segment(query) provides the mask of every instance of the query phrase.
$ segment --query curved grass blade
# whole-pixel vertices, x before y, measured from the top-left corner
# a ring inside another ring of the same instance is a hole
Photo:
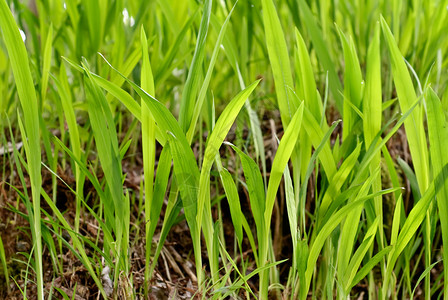
[[[292,118],[290,123],[284,134],[280,143],[273,161],[268,186],[266,197],[266,204],[264,214],[264,231],[265,235],[260,239],[260,264],[262,267],[267,263],[269,242],[269,236],[272,213],[277,192],[282,176],[295,147],[299,134],[302,122],[304,111],[304,103],[302,102]],[[268,280],[269,270],[265,270],[260,273],[260,297],[263,298],[267,297],[268,289]]]
[[[191,120],[187,132],[186,137],[187,135],[187,140],[191,143],[192,141],[198,119],[199,119],[199,115],[202,109],[202,106],[205,99],[206,93],[208,89],[212,74],[221,45],[227,29],[228,24],[236,3],[235,4],[222,25],[210,60],[209,66],[202,85],[197,98],[193,111]]]
[[[344,273],[342,278],[345,283],[344,287],[346,295],[349,295],[350,291],[351,284],[365,255],[373,243],[375,235],[379,225],[380,216],[377,216],[372,224],[367,231],[366,235],[364,237],[363,241],[356,251],[350,259],[350,262]]]
[[[41,158],[39,114],[37,99],[29,65],[29,61],[26,49],[18,28],[13,16],[6,2],[3,0],[0,1],[0,28],[9,56],[24,117],[24,129],[22,132],[22,139],[25,147],[30,179],[34,214],[32,211],[28,211],[32,221],[32,234],[35,247],[35,256],[37,283],[37,296],[39,300],[44,299],[44,287],[42,259],[42,251],[40,213],[40,195],[42,178],[41,177]]]
[[[236,95],[226,107],[220,116],[207,140],[207,143],[202,164],[201,172],[199,180],[198,207],[196,219],[197,229],[197,233],[200,234],[202,227],[203,220],[205,224],[204,231],[204,235],[209,249],[208,253],[215,253],[213,249],[213,231],[210,202],[210,171],[215,158],[218,154],[219,149],[242,107],[250,95],[258,84],[260,80],[258,80]],[[214,283],[216,283],[218,272],[218,257],[209,257],[211,265]]]
[[[219,172],[220,176],[227,198],[229,205],[232,221],[235,231],[239,245],[241,246],[242,240],[243,242],[242,215],[240,201],[235,183],[232,178],[231,174],[229,173],[227,169],[223,168]]]
[[[204,4],[203,13],[199,29],[195,50],[182,95],[180,106],[179,119],[179,123],[183,131],[186,132],[190,128],[194,107],[199,89],[200,81],[202,74],[201,68],[205,55],[205,44],[207,36],[212,5],[213,0],[206,0]]]
[[[291,120],[292,116],[297,109],[300,103],[297,99],[291,98],[288,91],[288,87],[294,87],[293,82],[289,58],[288,51],[285,38],[275,6],[272,0],[262,0],[263,17],[263,21],[270,63],[274,77],[277,100],[279,107],[283,126],[287,128]]]
[[[448,295],[448,180],[448,171],[442,167],[448,165],[448,157],[445,152],[448,148],[448,135],[447,122],[442,105],[438,97],[430,87],[426,93],[426,97],[427,116],[429,137],[432,169],[433,178],[440,181],[436,185],[441,185],[440,189],[436,194],[442,233],[443,246],[444,276],[444,291],[445,295]],[[436,175],[440,173],[440,177]]]
[[[246,181],[246,185],[249,196],[251,208],[255,223],[256,227],[259,241],[264,234],[264,218],[263,214],[265,210],[265,197],[263,180],[260,172],[259,167],[250,157],[234,145],[230,143],[226,142],[227,145],[230,145],[239,156],[242,164],[244,174]]]
[[[146,248],[145,275],[146,282],[149,282],[152,274],[150,272],[150,258],[152,242],[152,237],[150,229],[152,223],[157,223],[158,217],[153,220],[151,213],[153,207],[154,177],[155,159],[156,153],[155,144],[156,140],[155,135],[155,130],[156,126],[151,113],[145,102],[142,101],[141,106],[142,140],[143,170],[144,176],[145,214]],[[141,73],[141,88],[151,95],[155,95],[154,81],[148,52],[148,43],[143,26],[141,28],[141,37],[142,57],[143,59]],[[146,283],[145,288],[145,294],[147,295],[149,286]]]
[[[324,40],[323,36],[322,31],[319,27],[314,16],[305,0],[298,0],[299,8],[299,13],[303,19],[303,23],[305,24],[317,55],[321,64],[324,69],[324,74],[328,72],[329,86],[331,93],[336,101],[336,105],[339,111],[342,111],[343,103],[343,98],[340,92],[343,90],[342,86],[335,68],[335,64],[332,59],[328,51],[328,47]]]

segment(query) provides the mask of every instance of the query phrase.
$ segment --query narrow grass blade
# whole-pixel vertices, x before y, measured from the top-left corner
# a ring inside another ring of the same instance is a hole
[[[201,112],[203,103],[205,99],[206,93],[208,89],[212,74],[223,39],[226,33],[227,27],[234,8],[233,7],[221,27],[212,55],[203,83],[199,92],[197,100],[195,103],[192,116],[189,127],[187,131],[187,139],[191,144],[196,127],[200,112]]]
[[[358,272],[351,282],[349,289],[351,289],[363,279],[383,258],[386,255],[392,250],[393,246],[392,245],[386,247],[371,258],[369,260]]]
[[[442,232],[443,247],[444,275],[444,293],[448,295],[448,180],[447,182],[448,174],[445,167],[448,163],[448,158],[445,152],[448,147],[448,135],[447,122],[441,102],[433,90],[429,88],[426,93],[425,97],[426,101],[429,138],[430,145],[431,161],[433,178],[440,181],[435,184],[442,186],[436,195]],[[440,173],[440,177],[436,175]]]
[[[429,183],[428,154],[422,116],[422,107],[419,105],[411,114],[409,118],[405,122],[405,127],[411,154],[413,158],[413,163],[421,192],[424,193],[428,187]],[[393,36],[384,18],[381,18],[381,23],[382,31],[386,39],[386,43],[389,49],[392,66],[392,71],[400,105],[402,111],[408,111],[411,106],[417,99],[413,84],[402,55],[399,50],[396,44]]]
[[[203,13],[197,39],[195,50],[183,92],[180,105],[179,120],[180,125],[183,131],[186,132],[190,126],[193,114],[194,106],[196,101],[202,75],[201,67],[205,56],[205,44],[207,36],[212,5],[213,1],[209,0],[206,0],[204,4]]]
[[[343,98],[340,92],[343,90],[336,70],[335,65],[328,51],[328,46],[325,42],[324,37],[322,31],[319,27],[313,14],[305,0],[299,0],[298,2],[299,14],[303,17],[303,22],[307,29],[317,55],[323,68],[324,68],[324,73],[328,72],[329,83],[329,87],[334,98],[339,111],[342,111],[343,103]]]
[[[145,215],[146,247],[145,278],[148,283],[152,275],[150,272],[150,258],[152,242],[151,229],[152,223],[158,223],[158,215],[156,219],[152,218],[151,212],[153,208],[154,177],[155,159],[156,154],[155,143],[155,131],[156,125],[150,111],[145,102],[142,101],[141,106],[142,140],[143,163],[144,175]],[[154,81],[148,53],[148,43],[143,26],[141,28],[141,34],[142,56],[143,58],[141,74],[141,88],[151,95],[155,95]],[[148,291],[148,284],[145,288],[146,295]]]
[[[304,108],[304,103],[302,102],[291,120],[290,124],[284,134],[280,143],[273,161],[268,186],[266,197],[266,204],[264,214],[264,224],[265,228],[263,233],[267,234],[260,239],[260,265],[264,266],[268,257],[269,236],[272,213],[277,192],[284,171],[296,145],[302,123]],[[268,276],[270,271],[266,270],[260,273],[260,295],[262,298],[266,296],[268,291]]]
[[[375,235],[378,228],[380,217],[378,216],[369,228],[361,244],[351,258],[348,266],[343,276],[343,280],[345,283],[345,294],[348,295],[350,291],[349,290],[352,282],[358,271],[358,269],[364,257],[371,246],[374,240]]]
[[[48,86],[49,73],[51,65],[52,48],[53,38],[53,27],[54,26],[50,25],[47,36],[46,37],[45,45],[43,51],[43,65],[42,69],[41,90],[41,103],[43,104],[46,98],[46,94]]]
[[[325,134],[321,128],[318,121],[314,117],[310,110],[305,106],[303,114],[303,126],[311,140],[311,142],[314,148],[317,149],[321,143],[324,138]],[[323,147],[319,156],[323,168],[328,178],[332,178],[335,174],[337,170],[333,155],[329,143],[326,143]],[[292,89],[289,90],[290,95],[298,100],[298,97]]]
[[[52,78],[58,89],[65,118],[69,132],[70,145],[74,155],[81,161],[81,148],[80,137],[71,95],[68,85],[68,80],[64,64],[62,62],[60,69],[60,78],[58,79],[51,75]],[[76,181],[76,191],[77,197],[75,223],[75,231],[79,233],[79,224],[81,205],[83,195],[84,177],[80,171],[79,164],[75,163],[74,170]]]
[[[358,58],[354,44],[352,39],[350,37],[350,43],[340,29],[338,29],[343,48],[345,65],[344,84],[344,92],[343,115],[344,119],[343,140],[347,139],[348,135],[351,134],[357,121],[360,120],[353,108],[357,109],[361,108],[362,92],[363,79],[362,78],[361,71]]]
[[[320,231],[309,250],[309,254],[305,276],[305,285],[301,288],[305,290],[301,295],[305,295],[309,288],[318,257],[325,242],[328,237],[332,232],[347,215],[349,213],[354,209],[364,204],[367,199],[363,198],[353,202],[345,206],[338,211],[334,214],[333,214]]]
[[[44,290],[42,259],[41,226],[40,219],[40,194],[42,178],[41,177],[41,153],[39,123],[39,115],[37,99],[29,65],[28,55],[17,25],[6,1],[0,1],[0,29],[8,52],[11,65],[14,75],[18,93],[24,116],[24,131],[22,131],[22,137],[25,148],[30,178],[34,212],[28,211],[34,223],[32,232],[35,249],[35,256],[37,283],[37,296],[40,300],[44,298]]]
[[[5,253],[4,246],[1,236],[0,237],[0,260],[2,264],[3,269],[3,273],[5,277],[5,280],[7,288],[7,293],[11,292],[10,291],[9,282],[9,277],[8,266],[6,261],[6,257]]]
[[[256,226],[258,239],[260,239],[264,234],[264,216],[263,214],[265,210],[265,197],[263,180],[260,172],[259,167],[250,157],[235,146],[229,143],[226,143],[231,146],[239,156],[242,163],[244,174],[246,181],[247,188],[249,195],[250,203],[252,212]]]
[[[200,233],[203,220],[205,224],[204,233],[209,250],[209,254],[214,252],[214,250],[209,248],[214,244],[212,243],[213,235],[211,214],[210,199],[210,171],[215,158],[218,154],[219,149],[242,107],[260,81],[258,80],[236,95],[226,107],[220,116],[207,140],[207,144],[205,149],[199,181],[198,202],[198,209],[196,219],[197,229],[197,233]],[[209,257],[211,262],[212,274],[214,283],[217,283],[218,267],[218,257]],[[209,229],[211,232],[207,233]]]
[[[243,240],[242,217],[241,207],[237,189],[235,183],[232,178],[231,174],[229,173],[227,169],[223,168],[219,171],[220,176],[227,198],[229,205],[232,221],[238,241],[240,247]]]
[[[303,100],[316,120],[321,118],[323,109],[320,97],[318,95],[311,62],[306,46],[305,42],[296,27],[295,33],[297,44],[296,64],[298,65],[296,73],[298,82],[297,87],[299,98]],[[311,154],[311,141],[306,131],[302,130],[301,132],[299,152],[299,158],[301,166],[301,177],[305,176],[307,168],[307,162],[309,161]]]
[[[286,43],[284,35],[276,9],[272,0],[262,0],[263,16],[263,20],[270,64],[273,72],[277,97],[277,100],[280,111],[282,123],[285,128],[288,126],[293,115],[297,109],[300,103],[295,99],[290,97],[288,90],[288,87],[294,87],[293,82],[289,57]]]

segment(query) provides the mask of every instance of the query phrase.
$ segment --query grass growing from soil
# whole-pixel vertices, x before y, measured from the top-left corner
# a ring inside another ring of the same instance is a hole
[[[448,147],[448,94],[447,53],[448,1],[313,1],[298,0],[198,1],[0,0],[0,298],[53,299],[336,299],[448,299],[448,158],[444,153]]]

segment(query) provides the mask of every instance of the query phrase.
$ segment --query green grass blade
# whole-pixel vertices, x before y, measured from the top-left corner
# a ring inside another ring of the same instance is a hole
[[[269,236],[272,213],[279,185],[285,169],[297,142],[302,123],[304,108],[304,103],[302,102],[292,118],[290,123],[283,136],[278,148],[272,164],[266,197],[266,204],[264,214],[264,222],[265,228],[264,233],[267,234],[260,239],[260,265],[263,266],[266,264],[268,256],[269,240]],[[268,269],[260,273],[260,297],[264,297],[267,296],[268,288]]]
[[[305,286],[301,287],[306,291],[301,295],[305,295],[309,288],[318,257],[325,242],[328,237],[332,232],[347,215],[349,213],[354,209],[364,204],[367,199],[363,198],[346,205],[342,208],[330,217],[330,218],[322,228],[311,246],[309,251],[309,255],[307,263],[307,267],[305,275],[306,279]]]
[[[234,7],[233,7],[221,27],[211,58],[204,80],[198,95],[198,98],[195,104],[190,124],[187,133],[187,140],[191,143],[196,128],[197,120],[198,122],[200,111],[201,113],[203,103],[205,99],[206,93],[208,89],[212,74],[222,42],[226,32],[229,21],[233,11]]]
[[[303,19],[303,23],[305,24],[317,55],[323,68],[324,68],[324,73],[328,72],[329,83],[329,87],[333,96],[336,101],[336,105],[339,111],[342,111],[343,103],[343,98],[340,92],[343,90],[336,70],[335,65],[328,51],[328,45],[325,43],[324,38],[322,31],[319,27],[314,16],[305,0],[298,0],[299,7],[299,13]]]
[[[205,205],[206,194],[210,192],[209,186],[210,174],[210,170],[216,155],[217,155],[220,147],[245,102],[258,84],[260,80],[257,80],[233,98],[223,111],[215,125],[213,130],[207,140],[207,145],[205,150],[204,157],[202,164],[199,191],[199,196],[198,203],[199,209],[197,219],[199,226],[199,228],[202,221],[203,210]]]
[[[27,212],[33,217],[34,229],[32,230],[33,240],[35,247],[35,255],[37,283],[37,296],[39,300],[44,298],[43,282],[42,251],[40,213],[40,194],[42,178],[41,177],[41,153],[40,140],[38,103],[29,65],[28,55],[16,23],[6,1],[2,0],[0,3],[0,27],[8,53],[16,84],[18,93],[24,116],[24,131],[22,131],[22,137],[25,148],[31,185],[34,215],[31,211]]]
[[[204,4],[203,13],[200,26],[195,50],[182,95],[180,106],[179,119],[179,123],[183,131],[186,133],[190,126],[193,114],[194,106],[196,102],[202,75],[201,67],[205,56],[205,44],[207,36],[212,5],[213,1],[209,0],[206,0]]]
[[[448,172],[443,167],[448,164],[448,158],[445,154],[446,149],[448,149],[448,137],[447,122],[441,102],[433,90],[429,88],[426,93],[425,98],[426,98],[427,116],[429,137],[431,158],[431,162],[433,178],[437,178],[438,181],[437,185],[443,185],[436,194],[440,221],[442,232],[443,247],[444,275],[444,293],[448,296],[448,211],[448,181],[446,180],[448,177]],[[439,178],[436,174],[440,174]]]
[[[149,108],[142,100],[141,107],[142,139],[143,165],[144,172],[145,217],[146,245],[145,278],[148,283],[152,275],[150,272],[150,258],[152,242],[152,237],[150,229],[153,223],[157,223],[158,217],[153,220],[151,213],[153,206],[154,178],[155,158],[156,154],[155,143],[155,131],[156,125]],[[143,59],[141,73],[141,88],[154,97],[155,93],[154,81],[148,53],[148,43],[143,26],[142,25],[141,30],[142,57]],[[147,284],[145,287],[145,292],[147,295],[148,289]]]
[[[318,148],[324,138],[325,134],[321,128],[318,121],[314,117],[310,110],[305,106],[303,114],[303,126],[311,140],[313,146],[316,150]],[[332,178],[335,174],[337,170],[336,166],[331,149],[329,143],[326,143],[323,147],[319,156],[323,168],[328,178]],[[298,97],[292,89],[289,90],[290,95],[298,100]]]
[[[380,218],[378,216],[369,228],[361,244],[351,258],[348,266],[346,269],[345,274],[343,274],[343,280],[345,283],[345,295],[349,294],[349,289],[352,285],[352,282],[358,271],[358,269],[364,257],[371,246],[374,240],[375,235],[378,228]]]
[[[5,280],[7,289],[7,293],[9,293],[10,292],[9,279],[8,265],[7,264],[6,257],[5,253],[4,246],[1,236],[0,237],[0,260],[2,264],[3,269],[3,273],[5,277]]]
[[[425,134],[423,126],[422,111],[420,104],[411,114],[409,118],[405,122],[405,127],[410,150],[413,160],[415,170],[421,193],[425,192],[429,184],[428,153]],[[382,31],[386,39],[386,43],[389,49],[395,84],[400,105],[402,111],[408,111],[411,106],[417,99],[413,84],[402,55],[399,50],[396,44],[393,36],[384,18],[381,18],[381,23]]]
[[[270,224],[270,221],[275,200],[277,192],[284,170],[287,165],[296,143],[302,122],[304,111],[304,104],[302,102],[291,120],[291,128],[286,130],[279,145],[272,165],[266,198],[266,207],[264,215],[265,225]]]
[[[300,103],[297,99],[291,98],[288,91],[288,87],[294,87],[293,82],[289,57],[288,50],[280,22],[273,0],[262,0],[263,16],[263,21],[270,64],[272,69],[277,97],[277,100],[280,111],[282,123],[285,128],[288,126],[293,115],[296,111]]]
[[[343,48],[345,65],[344,86],[344,92],[343,115],[344,119],[343,140],[345,140],[352,132],[356,123],[359,119],[356,115],[354,108],[357,109],[361,108],[362,92],[363,79],[362,78],[361,71],[358,58],[354,44],[352,39],[350,37],[350,43],[340,29],[338,29]]]
[[[240,247],[243,240],[242,215],[241,206],[237,188],[233,180],[231,175],[226,168],[222,168],[219,172],[220,176],[227,198],[229,205],[232,221],[238,241]]]
[[[235,146],[229,143],[226,143],[231,146],[239,156],[242,164],[244,175],[246,180],[246,184],[247,190],[249,194],[250,204],[252,212],[256,226],[257,231],[257,235],[259,239],[264,235],[264,218],[263,214],[265,210],[265,197],[263,180],[260,172],[259,167],[250,157]]]
[[[196,267],[198,279],[198,285],[203,282],[201,253],[200,249],[200,231],[197,223],[198,209],[198,197],[199,177],[200,175],[193,152],[186,141],[185,137],[182,132],[183,139],[179,138],[170,132],[168,135],[168,141],[170,146],[170,150],[173,161],[173,167],[180,193],[185,213],[185,216],[189,226],[193,242]]]
[[[374,266],[380,262],[383,258],[386,255],[392,250],[393,246],[388,246],[386,247],[371,258],[369,260],[359,271],[353,279],[350,286],[350,289],[357,284],[372,270]]]
[[[259,80],[258,80],[236,95],[226,107],[220,116],[207,140],[207,143],[202,164],[199,182],[198,203],[198,209],[196,218],[197,230],[197,234],[200,234],[201,229],[204,229],[204,234],[209,250],[209,254],[214,253],[213,246],[213,231],[210,202],[210,173],[212,165],[227,134],[234,122],[244,104],[259,83]],[[211,264],[213,280],[216,283],[218,272],[218,257],[209,257]],[[202,222],[206,225],[202,228]]]
[[[45,46],[43,50],[43,64],[42,71],[41,92],[41,99],[42,103],[44,103],[46,98],[47,89],[48,85],[49,73],[51,65],[52,48],[53,36],[53,26],[51,25],[48,31],[48,33],[46,39]]]
[[[296,62],[298,71],[296,71],[297,77],[297,87],[299,98],[304,100],[305,104],[309,109],[314,118],[317,120],[322,117],[322,105],[320,97],[318,96],[316,84],[314,77],[311,61],[307,50],[305,42],[296,27],[295,33],[297,44]],[[309,161],[311,154],[311,141],[305,130],[301,131],[299,154],[299,158],[301,166],[301,177],[305,176],[307,168],[307,162]]]

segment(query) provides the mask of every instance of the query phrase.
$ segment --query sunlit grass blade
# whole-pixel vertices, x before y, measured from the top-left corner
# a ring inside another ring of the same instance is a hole
[[[358,160],[359,155],[361,150],[361,144],[358,144],[355,149],[354,148],[351,154],[344,160],[339,169],[336,173],[331,179],[328,187],[320,204],[319,211],[319,216],[323,216],[326,212],[328,208],[332,203],[332,199],[338,196],[343,185],[346,181],[349,176],[352,172]]]
[[[201,68],[205,55],[205,44],[207,36],[212,5],[213,1],[209,0],[206,0],[204,4],[202,17],[197,39],[195,51],[183,92],[180,106],[179,119],[179,123],[183,131],[186,132],[190,126],[194,108],[197,97],[199,91],[200,81],[203,75],[202,74]]]
[[[381,130],[382,114],[382,98],[381,75],[380,39],[380,26],[377,22],[375,29],[372,43],[369,46],[367,55],[366,78],[366,82],[364,92],[364,97],[362,103],[362,107],[364,115],[363,122],[363,128],[364,140],[366,148],[369,148],[376,135]],[[374,200],[375,214],[380,218],[379,223],[378,234],[380,242],[380,248],[384,247],[384,241],[383,226],[384,222],[383,217],[383,206],[381,197],[376,197]],[[373,174],[377,166],[381,164],[381,153],[379,152],[373,157],[370,168],[370,174]],[[382,188],[381,174],[378,174],[376,179],[372,185],[372,191],[375,192],[381,190]]]
[[[53,36],[53,28],[52,24],[49,28],[46,38],[45,47],[44,45],[43,53],[44,57],[43,58],[42,77],[41,88],[41,103],[42,105],[46,98],[47,89],[48,85],[49,73],[51,65],[52,48]]]
[[[209,247],[209,254],[213,253],[212,242],[213,231],[210,226],[212,222],[211,216],[210,197],[210,170],[221,145],[239,113],[243,105],[259,83],[259,80],[253,83],[234,97],[226,107],[220,116],[207,140],[207,143],[202,164],[199,182],[198,203],[198,211],[196,219],[198,226],[198,232],[200,232],[202,225],[202,221],[205,224],[204,233],[208,249]],[[212,275],[214,282],[218,273],[218,257],[209,257],[211,261]],[[210,229],[210,233],[206,231]]]
[[[317,92],[317,89],[311,62],[304,40],[297,28],[295,30],[295,34],[297,42],[297,48],[296,59],[297,89],[299,98],[303,100],[316,120],[320,119],[322,115],[322,109],[323,111],[321,100]],[[302,130],[298,148],[299,156],[301,177],[305,176],[307,168],[307,163],[310,159],[311,153],[311,141],[306,131]],[[297,184],[295,188],[299,188]]]
[[[349,289],[354,278],[357,273],[362,260],[373,243],[376,232],[378,228],[379,220],[379,215],[369,228],[361,244],[351,258],[349,264],[346,269],[344,274],[341,277],[343,278],[343,282],[345,282],[344,291],[345,295],[349,295]]]
[[[148,283],[151,277],[150,270],[150,258],[152,242],[152,237],[150,229],[153,223],[158,221],[158,218],[153,219],[151,213],[153,200],[154,184],[154,174],[156,150],[155,145],[156,140],[155,135],[155,131],[156,125],[149,109],[146,104],[142,100],[141,107],[142,139],[143,167],[145,183],[144,181],[145,201],[145,220],[146,242],[145,281]],[[149,94],[154,96],[155,90],[153,76],[148,53],[148,44],[145,32],[142,25],[141,32],[142,55],[143,59],[141,74],[141,87]],[[148,289],[146,284],[145,292],[147,295]]]
[[[7,5],[6,1],[0,1],[0,27],[9,56],[23,113],[24,123],[24,129],[22,132],[22,138],[25,148],[29,172],[33,205],[33,211],[28,211],[33,224],[31,224],[32,230],[33,241],[35,248],[35,257],[37,284],[37,296],[39,300],[44,298],[44,290],[42,259],[42,251],[40,213],[40,195],[42,178],[41,177],[41,154],[38,104],[32,77],[29,65],[28,55],[16,23]]]
[[[246,154],[235,146],[230,144],[235,151],[239,156],[241,161],[244,174],[246,181],[246,185],[249,196],[252,213],[255,221],[258,240],[260,240],[265,234],[264,218],[265,204],[265,197],[263,180],[258,165]]]
[[[356,50],[352,38],[349,42],[341,30],[337,27],[343,47],[345,65],[344,84],[344,92],[343,115],[344,124],[343,133],[343,139],[344,141],[355,128],[354,127],[359,118],[354,110],[361,108],[363,80]]]
[[[321,143],[324,138],[325,134],[321,128],[318,121],[314,117],[310,110],[305,106],[303,114],[303,127],[306,131],[311,140],[311,142],[314,148],[317,149]],[[326,143],[320,153],[319,158],[322,164],[324,171],[328,178],[332,178],[337,170],[333,155],[329,143]],[[290,95],[298,100],[297,94],[291,89],[289,89]]]
[[[304,111],[304,103],[302,102],[291,120],[289,125],[284,134],[277,150],[271,169],[270,176],[266,196],[266,204],[264,214],[264,235],[260,240],[260,266],[263,266],[267,263],[269,246],[269,238],[271,219],[278,188],[286,166],[292,154],[296,144],[302,123]],[[268,289],[269,270],[265,270],[260,273],[260,297],[263,298],[267,297]]]
[[[7,291],[8,293],[10,292],[9,279],[9,274],[4,247],[4,245],[1,236],[0,237],[0,259],[3,269],[3,274],[4,274]]]
[[[279,107],[282,123],[285,128],[288,126],[292,117],[300,103],[295,99],[290,97],[288,91],[288,87],[294,87],[292,76],[290,62],[286,43],[280,22],[273,0],[262,0],[264,31],[265,29],[266,42],[268,50],[270,64],[273,73],[277,98],[277,102]]]
[[[409,144],[410,152],[413,158],[413,164],[421,195],[425,193],[429,185],[429,165],[427,144],[423,121],[423,106],[419,105],[405,122],[405,126],[407,138]],[[404,59],[385,20],[381,16],[381,25],[383,34],[386,39],[390,54],[393,75],[401,110],[406,111],[417,98],[413,85],[411,77],[404,61]],[[426,227],[424,232],[425,240],[425,264],[427,268],[431,263],[431,253],[430,248],[431,246],[429,218],[425,223]],[[430,282],[428,276],[425,281],[425,292],[427,298],[430,294]]]
[[[413,158],[413,162],[421,193],[424,193],[428,187],[429,181],[428,156],[428,152],[426,144],[426,136],[424,132],[423,123],[422,107],[420,104],[405,122],[405,127],[411,154]],[[392,71],[394,76],[394,81],[397,91],[399,103],[402,111],[408,111],[412,104],[417,100],[417,96],[413,87],[413,84],[402,55],[399,50],[396,44],[393,36],[385,20],[381,17],[381,23],[382,31],[389,49],[392,67]]]
[[[78,125],[76,121],[75,112],[73,107],[73,103],[69,87],[68,79],[66,73],[65,65],[62,62],[60,69],[60,74],[59,79],[51,75],[52,78],[58,89],[64,114],[68,129],[70,133],[69,136],[71,148],[75,156],[81,161],[81,146]],[[79,232],[79,228],[81,204],[83,197],[84,176],[83,176],[79,167],[79,164],[75,163],[74,168],[74,172],[76,180],[76,193],[77,199],[76,205],[75,228],[75,232]]]
[[[436,177],[422,197],[414,207],[409,214],[398,236],[397,241],[393,249],[389,255],[387,263],[387,269],[384,279],[383,294],[382,296],[384,300],[388,297],[389,281],[391,279],[393,270],[399,256],[405,248],[425,218],[429,207],[432,202],[434,195],[440,191],[444,184],[444,172],[446,172],[448,166],[444,166],[441,172]]]
[[[228,201],[231,214],[232,222],[234,226],[236,236],[240,247],[243,240],[242,217],[241,206],[240,201],[235,183],[233,180],[231,175],[227,169],[223,168],[219,171],[220,176]]]
[[[200,112],[201,112],[204,100],[205,100],[206,93],[208,89],[212,74],[223,39],[226,33],[227,27],[234,8],[234,6],[229,13],[226,19],[222,25],[212,55],[209,66],[200,90],[198,94],[197,100],[195,103],[190,123],[189,127],[187,131],[187,139],[191,144],[196,127]]]
[[[371,271],[376,264],[377,264],[392,250],[393,246],[392,245],[384,248],[379,252],[371,258],[369,260],[358,272],[351,282],[349,288],[350,289],[357,284]]]
[[[317,55],[323,68],[325,72],[328,72],[329,82],[329,87],[334,98],[339,111],[342,111],[343,103],[343,98],[341,92],[343,89],[336,70],[335,65],[328,51],[328,47],[324,40],[323,34],[316,21],[306,1],[304,0],[299,0],[298,2],[299,14],[303,17],[303,22],[307,29]]]
[[[440,221],[442,232],[443,247],[444,275],[444,292],[446,296],[448,293],[448,217],[448,181],[446,180],[448,177],[448,173],[445,167],[448,163],[448,158],[444,152],[448,147],[448,139],[447,122],[442,105],[438,97],[430,87],[426,92],[425,96],[427,111],[428,129],[430,146],[432,173],[434,179],[440,181],[435,183],[442,186],[435,195],[437,200]]]

